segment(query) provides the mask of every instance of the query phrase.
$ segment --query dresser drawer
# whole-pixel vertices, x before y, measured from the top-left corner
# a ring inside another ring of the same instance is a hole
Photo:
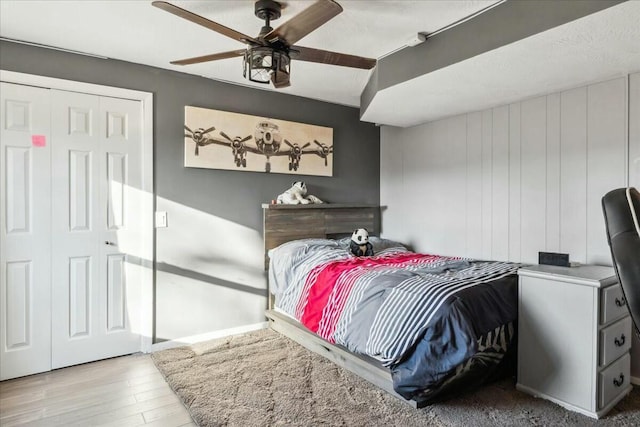
[[[601,297],[600,318],[601,324],[605,324],[629,314],[628,310],[625,298],[624,298],[621,286],[618,284],[603,289]]]
[[[599,409],[603,408],[610,402],[629,387],[630,381],[630,355],[626,354],[599,374]]]
[[[631,345],[632,332],[631,331],[631,318],[628,316],[621,320],[607,327],[600,331],[600,355],[599,359],[601,367],[607,365],[618,358],[629,350]]]

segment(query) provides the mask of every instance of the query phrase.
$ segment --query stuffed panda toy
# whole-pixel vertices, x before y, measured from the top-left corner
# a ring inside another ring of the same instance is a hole
[[[359,228],[354,231],[351,238],[350,245],[350,251],[353,255],[358,256],[374,256],[372,244],[369,241],[369,236],[367,230],[363,228]]]
[[[320,204],[324,202],[317,197],[312,195],[307,195],[307,188],[305,182],[297,181],[293,183],[292,187],[287,190],[283,193],[278,196],[276,200],[276,204]]]

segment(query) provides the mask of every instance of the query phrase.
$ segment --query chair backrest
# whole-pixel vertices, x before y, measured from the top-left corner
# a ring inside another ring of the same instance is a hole
[[[640,193],[634,188],[620,188],[609,192],[602,199],[602,203],[607,233],[608,242],[611,249],[613,264],[624,294],[637,333],[640,337]]]

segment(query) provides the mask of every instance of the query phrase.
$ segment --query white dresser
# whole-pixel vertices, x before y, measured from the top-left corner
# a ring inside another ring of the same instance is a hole
[[[517,372],[517,389],[554,402],[568,409],[596,418],[602,417],[631,390],[630,379],[630,350],[632,334],[632,322],[613,268],[600,266],[563,267],[536,265],[519,269],[518,363]]]

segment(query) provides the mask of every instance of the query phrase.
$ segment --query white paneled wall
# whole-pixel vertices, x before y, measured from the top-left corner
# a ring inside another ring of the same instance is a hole
[[[629,76],[629,173],[629,184],[640,190],[640,72]],[[634,338],[632,346],[631,371],[632,376],[635,378],[636,384],[640,384],[640,340],[634,333]]]
[[[479,112],[466,116],[466,156],[462,157],[462,153],[458,153],[458,157],[466,159],[466,172],[465,176],[466,186],[462,187],[449,189],[449,198],[462,200],[466,198],[466,221],[459,223],[457,228],[466,226],[466,233],[467,239],[466,244],[461,240],[462,234],[458,234],[458,238],[448,239],[457,243],[457,250],[466,250],[466,253],[475,258],[481,258],[483,247],[482,242],[483,220],[482,197],[483,189],[482,180],[477,178],[482,175],[482,116]],[[464,127],[465,121],[460,117],[461,123],[454,123],[454,126]],[[407,237],[413,238],[411,231],[407,229]],[[466,188],[466,197],[461,196]],[[442,236],[442,240],[447,240],[446,236]],[[429,204],[430,209],[435,205]]]
[[[561,127],[561,145],[560,156],[561,160],[560,171],[560,192],[563,196],[560,211],[560,252],[569,253],[574,260],[586,259],[586,212],[587,188],[586,184],[587,168],[587,91],[585,87],[573,90],[561,94],[561,115],[565,124]]]
[[[640,72],[630,76],[629,81],[629,92],[630,96],[629,103],[630,110],[629,117],[629,167],[630,185],[640,189]]]
[[[628,81],[625,77],[473,113],[458,116],[406,129],[383,127],[381,134],[381,204],[387,207],[383,214],[383,236],[409,242],[418,251],[486,259],[537,262],[539,251],[568,252],[572,261],[611,265],[600,202],[606,191],[627,185],[630,166],[628,136]],[[640,158],[640,143],[636,144],[634,155]],[[640,176],[640,161],[633,166]],[[637,75],[630,78],[637,85]]]
[[[381,134],[381,204],[387,208],[383,211],[383,236],[410,243],[417,251],[536,263],[538,251],[558,251],[570,254],[572,261],[611,265],[600,202],[601,197],[611,189],[630,185],[640,189],[640,72],[626,77],[447,119],[407,129],[383,127]],[[634,336],[631,372],[636,381],[640,381],[640,341]]]
[[[522,102],[520,118],[520,179],[520,198],[521,216],[510,218],[520,229],[520,246],[521,260],[528,262],[537,259],[538,250],[546,250],[547,187],[546,182],[547,167],[546,138],[547,130],[546,97],[541,97]]]
[[[601,199],[604,194],[612,189],[626,186],[628,182],[627,137],[628,128],[627,123],[627,79],[618,79],[612,81],[589,86],[587,94],[587,247],[586,259],[591,263],[600,264],[611,264],[610,250],[602,235],[604,223],[601,205]]]

